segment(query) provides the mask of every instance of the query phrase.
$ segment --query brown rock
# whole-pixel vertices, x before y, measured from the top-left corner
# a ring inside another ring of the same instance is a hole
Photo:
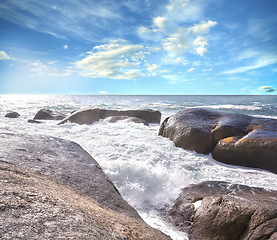
[[[112,110],[95,108],[93,109],[82,109],[77,111],[73,113],[58,124],[58,125],[63,124],[68,121],[80,124],[91,124],[101,119],[105,119],[112,116],[124,116],[140,118],[148,123],[159,123],[161,118],[161,114],[159,111],[149,110],[151,109],[143,110],[128,110],[124,111]]]
[[[260,168],[268,170],[277,173],[277,119],[272,119],[251,117],[246,115],[225,113],[202,109],[186,109],[164,120],[159,130],[159,134],[172,140],[176,146],[206,154],[211,153],[216,160],[226,163],[245,166]]]
[[[36,115],[35,115],[34,119],[47,120],[61,120],[65,118],[67,116],[59,112],[46,109],[40,109]]]
[[[0,133],[0,215],[0,226],[5,226],[0,229],[1,239],[104,239],[171,239],[159,231],[150,227],[142,220],[134,209],[123,200],[115,187],[104,173],[96,161],[77,144],[73,142],[47,136]]]
[[[62,120],[58,125],[63,124],[66,122],[69,122],[81,124],[91,124],[95,122],[100,120],[100,109],[98,108],[94,108],[92,109],[88,108],[86,109],[82,109],[74,112],[69,116]]]
[[[227,182],[213,182],[212,181],[193,185],[183,189],[181,194],[172,208],[168,212],[167,218],[171,222],[178,226],[180,230],[189,232],[190,239],[221,240],[235,240],[239,239],[244,240],[271,239],[277,231],[277,192],[258,188],[254,188],[242,185],[226,183]],[[195,209],[193,204],[201,200],[201,206]],[[190,228],[188,223],[190,223]]]

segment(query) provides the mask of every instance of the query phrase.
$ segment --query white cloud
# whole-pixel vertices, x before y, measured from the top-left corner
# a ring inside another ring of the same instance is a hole
[[[188,31],[190,31],[194,33],[196,35],[200,35],[207,34],[209,32],[210,28],[218,24],[216,23],[218,22],[215,22],[210,20],[208,21],[203,21],[199,24],[195,24],[194,26],[188,28]]]
[[[71,75],[73,71],[68,69],[66,70],[61,70],[57,68],[55,68],[51,70],[50,75],[53,76],[57,76],[62,77],[69,76]]]
[[[150,72],[154,71],[160,68],[160,65],[154,64],[152,65],[148,65],[147,70],[148,68],[149,73]]]
[[[63,47],[65,50],[68,49],[68,45],[65,44]]]
[[[201,36],[198,34],[207,34],[209,31],[211,27],[216,25],[216,22],[209,21],[207,22],[202,22],[198,25],[194,25],[193,27],[179,29],[176,33],[170,35],[166,38],[163,41],[163,47],[167,52],[176,56],[184,55],[185,52],[194,50],[198,55],[203,56],[208,50],[204,46],[208,45],[208,41],[206,37]]]
[[[191,72],[195,70],[195,68],[191,68],[187,70],[187,72]]]
[[[105,95],[109,93],[106,91],[99,91],[99,94],[102,94]]]
[[[196,48],[197,55],[198,53],[201,57],[202,56],[207,52],[209,51],[205,48],[203,47],[200,47]]]
[[[110,43],[94,47],[92,51],[87,53],[89,54],[86,57],[79,61],[75,63],[76,67],[81,70],[81,74],[87,77],[97,78],[124,79],[134,79],[139,77],[143,75],[139,70],[138,66],[140,65],[140,62],[135,59],[132,59],[133,54],[142,50],[144,46],[140,45],[127,44],[127,41],[119,40],[113,40],[115,41],[110,41]]]
[[[12,58],[10,56],[3,51],[0,51],[0,60],[9,60]]]
[[[210,69],[203,69],[202,72],[205,72],[212,71],[212,68],[208,68]]]
[[[183,31],[180,31],[177,33],[172,34],[163,41],[163,46],[164,50],[176,56],[183,55],[190,47],[190,42],[189,44],[187,33]]]
[[[166,17],[158,17],[160,16],[156,17],[153,19],[153,23],[155,27],[156,26],[159,28],[163,28],[161,29],[165,28],[167,19]]]

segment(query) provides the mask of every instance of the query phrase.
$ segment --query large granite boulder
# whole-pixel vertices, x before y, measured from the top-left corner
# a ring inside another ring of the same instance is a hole
[[[246,115],[226,113],[198,108],[194,109],[187,109],[165,119],[160,128],[159,135],[169,138],[179,147],[205,154],[212,153],[213,157],[217,160],[225,163],[260,168],[268,170],[277,173],[277,119],[272,119],[251,117]]]
[[[54,111],[47,109],[40,109],[36,114],[34,117],[34,119],[47,120],[61,120],[65,118],[66,116],[65,114],[55,111]]]
[[[136,117],[122,116],[112,116],[110,117],[109,117],[103,120],[107,121],[105,122],[114,123],[119,121],[130,122],[139,123],[143,123],[144,125],[149,126],[148,122],[147,122],[144,120]]]
[[[173,206],[167,213],[167,219],[181,230],[189,233],[189,239],[194,240],[204,239],[207,240],[251,240],[266,239],[275,240],[277,229],[277,191],[271,191],[259,188],[250,187],[243,185],[234,184],[223,182],[211,181],[185,187]]]
[[[159,111],[155,111],[150,109],[142,110],[127,110],[125,111],[113,110],[94,108],[93,109],[89,108],[87,109],[82,109],[74,112],[69,116],[61,121],[58,125],[63,124],[67,122],[71,122],[81,124],[91,124],[101,119],[105,119],[112,116],[123,116],[134,117],[139,118],[146,121],[148,123],[159,123],[161,118],[161,114]]]
[[[167,236],[149,226],[141,219],[137,213],[120,195],[116,188],[102,170],[98,163],[76,143],[48,136],[5,133],[0,133],[0,197],[0,225],[5,227],[0,229],[0,235],[5,239],[59,239],[63,238],[82,239],[169,239]]]
[[[7,112],[4,117],[12,118],[16,118],[20,117],[20,114],[16,112],[12,111],[8,112]]]

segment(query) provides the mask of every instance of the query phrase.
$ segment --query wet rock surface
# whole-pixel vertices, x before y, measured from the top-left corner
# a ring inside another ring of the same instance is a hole
[[[246,115],[226,113],[198,108],[194,109],[186,109],[164,120],[159,130],[159,134],[172,140],[176,146],[191,150],[195,150],[196,152],[205,154],[212,153],[213,157],[217,160],[225,163],[264,169],[277,173],[277,119],[272,119],[251,117]]]
[[[59,125],[67,122],[71,122],[79,124],[91,124],[101,119],[105,119],[109,117],[116,116],[124,116],[140,118],[148,123],[160,123],[161,115],[160,111],[155,111],[150,109],[142,110],[127,110],[125,111],[113,110],[94,108],[93,109],[89,108],[87,109],[81,109],[72,113],[72,114],[59,123]]]
[[[98,163],[76,143],[53,137],[38,135],[15,134],[4,132],[0,134],[0,189],[1,193],[0,210],[0,225],[5,227],[0,229],[0,235],[5,239],[119,239],[169,239],[167,236],[147,225],[127,202],[123,200],[115,187],[104,173]]]
[[[47,109],[40,109],[36,114],[34,117],[34,119],[45,120],[61,120],[65,118],[66,116],[65,114],[55,111],[54,111]]]
[[[215,181],[209,181],[184,188],[173,206],[167,213],[167,219],[181,230],[189,233],[189,238],[193,240],[200,239],[210,240],[214,239],[221,240],[235,240],[239,239],[246,240],[270,239],[271,240],[276,239],[277,227],[277,191],[270,191],[260,188],[248,187],[248,186]]]

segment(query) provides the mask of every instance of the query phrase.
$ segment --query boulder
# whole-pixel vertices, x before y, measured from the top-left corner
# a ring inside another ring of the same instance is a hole
[[[246,115],[226,113],[198,108],[193,109],[187,109],[165,119],[159,130],[159,134],[170,139],[179,147],[205,154],[211,153],[215,160],[225,163],[265,169],[277,173],[277,119],[272,119],[251,117]]]
[[[132,122],[137,123],[142,123],[147,126],[149,126],[148,122],[147,122],[144,120],[139,118],[126,116],[111,116],[113,117],[109,117],[105,119],[104,120],[110,123],[114,123],[118,121]]]
[[[260,188],[248,187],[248,186],[215,181],[209,181],[184,188],[173,206],[167,213],[167,219],[181,230],[189,233],[189,239],[194,240],[204,239],[207,240],[235,240],[239,239],[244,240],[275,239],[277,228],[277,191],[271,191]]]
[[[0,133],[0,190],[1,194],[0,207],[0,225],[5,227],[0,229],[0,234],[3,239],[59,239],[63,238],[82,239],[171,239],[159,231],[150,227],[141,219],[137,213],[120,195],[116,188],[102,170],[98,163],[84,150],[76,143],[48,136],[5,133]]]
[[[34,119],[47,120],[61,120],[65,118],[66,116],[65,114],[55,111],[54,111],[47,109],[40,109],[36,114],[34,117]]]
[[[86,109],[82,109],[74,112],[70,115],[57,124],[59,125],[64,124],[64,123],[69,122],[80,124],[91,124],[100,120],[100,110],[99,108],[95,108],[91,109],[92,108],[88,108]]]
[[[69,116],[61,121],[58,125],[63,124],[69,121],[70,122],[81,124],[91,124],[101,119],[105,119],[112,116],[124,116],[140,118],[148,123],[159,123],[161,118],[161,114],[159,111],[155,111],[150,109],[144,110],[129,110],[123,111],[113,110],[94,108],[93,109],[89,108],[87,109],[82,109],[74,112]]]
[[[4,117],[13,118],[17,118],[21,115],[16,112],[12,111],[11,112],[7,112]]]

